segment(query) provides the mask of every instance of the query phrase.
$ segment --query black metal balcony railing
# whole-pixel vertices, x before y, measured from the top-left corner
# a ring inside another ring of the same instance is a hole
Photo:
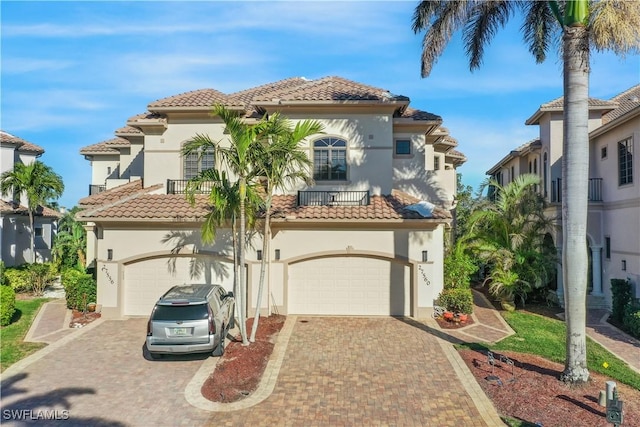
[[[298,191],[297,202],[298,206],[365,206],[370,204],[370,196],[369,191]]]
[[[106,190],[106,185],[89,185],[89,196],[90,196],[101,193],[102,192]]]
[[[185,194],[186,192],[189,181],[185,179],[181,180],[173,180],[169,179],[167,182],[167,194]],[[215,181],[202,181],[200,184],[199,189],[194,193],[199,194],[209,194],[213,187],[214,187]]]
[[[603,201],[602,194],[602,178],[590,178],[588,188],[588,201],[593,202],[599,202]],[[562,187],[561,178],[557,179],[552,181],[551,196],[551,203],[562,203]]]

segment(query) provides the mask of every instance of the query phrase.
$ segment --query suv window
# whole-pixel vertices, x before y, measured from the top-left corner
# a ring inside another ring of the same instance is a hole
[[[153,316],[153,320],[163,320],[167,321],[176,320],[194,320],[207,319],[208,315],[207,304],[199,304],[195,305],[173,305],[169,306],[161,305],[157,305]]]

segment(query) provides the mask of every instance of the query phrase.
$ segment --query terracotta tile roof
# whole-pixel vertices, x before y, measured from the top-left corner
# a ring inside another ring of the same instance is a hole
[[[427,112],[407,107],[402,113],[400,117],[405,118],[410,118],[416,120],[437,121],[442,122],[442,118],[440,116]]]
[[[618,118],[624,115],[630,111],[640,106],[640,84],[639,84],[613,97],[610,101],[617,103],[618,107],[604,115],[603,116],[603,125]]]
[[[294,77],[266,84],[229,94],[228,98],[234,101],[236,104],[249,106],[255,99],[266,99],[279,98],[284,93],[295,87],[301,86],[309,81],[307,79],[299,77]]]
[[[121,203],[116,202],[99,208],[81,212],[79,214],[79,218],[125,219],[130,220],[141,219],[152,220],[197,221],[201,220],[210,210],[207,203],[208,199],[208,195],[196,195],[196,205],[192,207],[183,194],[138,194]]]
[[[447,157],[451,157],[457,159],[462,160],[463,164],[467,159],[465,155],[461,152],[457,150],[453,149],[450,149],[446,154]]]
[[[125,135],[143,135],[143,132],[139,129],[135,127],[129,126],[128,125],[118,129],[114,132],[116,136]]]
[[[119,154],[117,148],[128,147],[131,145],[130,141],[124,138],[117,137],[112,139],[88,146],[84,147],[80,150],[80,154]]]
[[[6,143],[15,144],[18,150],[25,152],[32,152],[36,154],[42,154],[45,150],[41,147],[35,144],[29,142],[13,135],[7,132],[0,130],[0,143]]]
[[[201,107],[208,108],[217,103],[228,104],[229,99],[225,94],[214,89],[200,89],[161,99],[153,102],[148,105],[148,110],[160,109],[168,107],[176,108],[183,107]]]
[[[11,202],[0,200],[0,213],[7,214],[28,215],[28,208],[15,202]],[[37,216],[58,218],[63,217],[61,213],[48,207],[38,206],[35,215]]]
[[[84,207],[98,206],[114,202],[141,192],[145,192],[150,189],[144,189],[142,180],[136,180],[131,182],[115,187],[97,194],[86,197],[79,200],[78,204]]]
[[[371,196],[369,205],[365,206],[297,206],[297,196],[290,195],[275,196],[273,202],[273,212],[272,217],[276,219],[301,220],[388,220],[425,219],[416,212],[404,209],[420,200],[400,192],[395,192],[391,195]],[[444,209],[436,208],[431,219],[451,219],[450,213]]]
[[[137,122],[141,120],[160,120],[165,118],[165,116],[161,114],[147,111],[148,112],[141,113],[133,116],[128,119],[127,122]]]
[[[208,203],[208,195],[196,195],[193,207],[182,194],[147,194],[151,188],[140,191],[140,186],[137,190],[132,183],[81,200],[80,204],[86,208],[77,215],[79,219],[137,220],[174,221],[200,221],[210,210]],[[300,220],[388,220],[425,219],[417,213],[404,208],[415,203],[420,200],[405,193],[394,191],[392,195],[380,196],[372,196],[368,206],[297,206],[297,196],[293,195],[275,196],[273,202],[273,218],[291,220],[292,216]],[[449,220],[451,216],[449,212],[440,208],[435,208],[431,219]]]
[[[543,111],[549,111],[562,110],[564,106],[564,97],[562,96],[560,97],[541,105],[540,108]],[[594,98],[589,98],[588,102],[589,108],[598,107],[610,107],[614,108],[615,104],[610,101]]]

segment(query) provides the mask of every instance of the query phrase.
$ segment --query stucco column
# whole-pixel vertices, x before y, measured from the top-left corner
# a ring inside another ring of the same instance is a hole
[[[556,248],[558,258],[558,262],[556,263],[557,275],[556,273],[557,288],[556,292],[558,299],[559,304],[563,307],[565,306],[564,301],[564,289],[563,280],[562,259],[562,246]]]
[[[602,283],[602,273],[601,254],[602,246],[591,246],[592,262],[592,278],[593,288],[591,294],[595,296],[603,296]]]

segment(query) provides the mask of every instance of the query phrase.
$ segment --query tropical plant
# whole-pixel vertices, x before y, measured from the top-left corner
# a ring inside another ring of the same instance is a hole
[[[74,267],[83,270],[86,266],[86,231],[81,223],[75,220],[75,215],[81,208],[75,207],[63,215],[58,224],[58,232],[55,237],[52,249],[53,258],[60,268]]]
[[[30,229],[30,240],[31,262],[35,263],[35,247],[34,216],[38,207],[42,207],[61,196],[64,190],[64,185],[61,177],[50,168],[40,161],[35,161],[27,166],[21,163],[16,163],[13,170],[6,171],[0,177],[0,191],[4,197],[10,194],[17,200],[23,195],[26,197]]]
[[[466,252],[467,246],[462,240],[458,240],[447,252],[444,259],[444,289],[463,288],[469,288],[472,275],[479,269],[471,256]]]
[[[237,112],[218,104],[214,106],[212,114],[221,118],[225,126],[225,132],[228,136],[229,146],[224,146],[217,141],[213,141],[208,135],[198,134],[185,144],[182,151],[183,157],[195,153],[202,153],[208,149],[212,149],[216,159],[220,159],[223,165],[232,176],[237,177],[237,192],[238,196],[237,213],[239,222],[238,239],[238,285],[236,293],[239,323],[239,327],[243,345],[249,344],[246,332],[246,295],[245,258],[247,215],[247,203],[248,189],[255,176],[255,157],[260,155],[261,151],[257,143],[262,137],[260,124],[250,125],[244,122]],[[212,217],[211,221],[215,222]]]
[[[544,215],[545,201],[535,189],[540,180],[536,175],[525,174],[520,176],[504,187],[494,180],[488,182],[496,191],[496,200],[475,211],[469,219],[469,231],[465,239],[478,258],[487,263],[488,271],[485,283],[489,283],[489,291],[502,301],[505,307],[512,308],[516,297],[524,304],[528,294],[533,290],[545,287],[555,271],[556,258],[555,251],[546,244],[545,235],[552,229],[552,221]]]
[[[455,32],[461,29],[471,70],[479,68],[483,58],[484,48],[500,28],[504,27],[517,10],[523,13],[524,21],[521,27],[526,45],[538,62],[544,61],[552,42],[562,35],[562,50],[564,69],[564,128],[562,170],[563,199],[562,203],[563,245],[563,276],[567,330],[566,340],[567,354],[562,379],[569,383],[587,382],[589,376],[586,360],[586,325],[587,255],[584,243],[586,239],[588,195],[588,99],[589,53],[590,45],[599,50],[611,50],[618,54],[640,50],[640,2],[609,0],[594,2],[587,0],[570,0],[559,2],[494,0],[476,1],[456,0],[420,1],[414,12],[412,28],[416,33],[426,29],[422,44],[421,75],[427,76]]]
[[[265,194],[263,244],[261,266],[255,314],[249,341],[254,342],[258,326],[269,250],[271,206],[275,190],[281,190],[300,181],[311,182],[309,174],[311,162],[307,154],[300,148],[300,144],[306,137],[323,132],[323,125],[313,120],[307,120],[297,123],[294,128],[289,120],[277,112],[269,117],[262,123],[263,127],[261,131],[262,138],[258,141],[261,146],[261,155],[255,158],[255,169]]]

